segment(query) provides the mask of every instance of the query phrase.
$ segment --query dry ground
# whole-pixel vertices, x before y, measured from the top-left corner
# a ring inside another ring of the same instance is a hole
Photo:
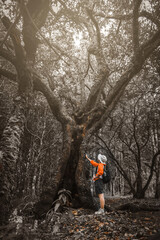
[[[7,226],[0,227],[0,240],[61,240],[59,239],[68,240],[103,240],[107,239],[120,240],[134,240],[138,239],[145,240],[160,240],[160,201],[154,199],[137,201],[129,199],[107,199],[106,204],[107,210],[103,216],[96,216],[92,210],[82,209],[64,208],[63,213],[55,213],[51,210],[44,219],[40,221],[36,220],[31,216],[21,216],[22,221],[13,221]]]

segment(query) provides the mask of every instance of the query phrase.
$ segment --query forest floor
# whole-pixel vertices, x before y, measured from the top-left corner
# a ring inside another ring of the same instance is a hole
[[[58,240],[62,239],[67,240],[83,240],[87,239],[92,240],[103,240],[107,239],[118,240],[156,240],[160,240],[160,201],[153,199],[141,200],[123,199],[119,199],[106,199],[106,209],[107,209],[103,215],[95,215],[93,210],[79,208],[81,209],[65,208],[62,213],[56,213],[51,210],[44,219],[40,221],[33,219],[33,217],[21,216],[13,216],[9,225],[0,227],[0,240]]]

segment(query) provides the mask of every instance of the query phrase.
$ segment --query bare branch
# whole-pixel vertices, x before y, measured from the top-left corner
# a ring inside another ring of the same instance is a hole
[[[148,126],[147,133],[146,142],[145,140],[143,144],[140,148],[141,150],[146,146],[149,140],[150,136],[150,133],[149,128]]]
[[[151,180],[152,180],[153,172],[154,172],[154,168],[157,158],[160,154],[160,148],[154,155],[152,159],[152,163],[150,167],[150,174],[148,180],[145,185],[143,189],[145,192],[146,190],[147,189],[149,185]]]
[[[87,8],[86,9],[87,13],[90,18],[95,26],[96,30],[96,31],[97,45],[96,43],[97,46],[96,47],[100,48],[101,46],[101,41],[100,30],[97,22],[93,15],[91,10]]]
[[[66,114],[60,103],[60,99],[59,101],[54,95],[51,89],[41,80],[39,76],[34,74],[34,89],[39,91],[42,92],[48,101],[49,104],[54,115],[62,124],[66,124],[67,122],[72,121],[70,117]],[[12,73],[9,71],[2,69],[0,69],[0,76],[2,75],[7,78],[14,82],[16,82],[17,78],[17,75]],[[73,104],[73,99],[72,102]]]
[[[20,33],[15,27],[13,28],[12,24],[9,19],[8,17],[4,16],[2,19],[2,21],[7,30],[10,29],[9,34],[10,32],[10,36],[14,45],[15,52],[17,60],[19,60],[22,64],[24,60],[24,51],[22,46],[21,43]]]
[[[121,24],[122,21],[120,19],[116,32],[116,34],[118,34]]]
[[[108,16],[102,13],[95,13],[95,16],[101,17],[105,19],[112,19],[122,21],[127,21],[132,19],[133,18],[133,14],[123,15],[108,15]],[[144,17],[149,20],[153,23],[159,28],[160,26],[160,21],[156,18],[150,13],[144,10],[139,13],[139,17]]]
[[[145,61],[153,52],[156,48],[160,46],[160,37],[159,39],[160,34],[160,30],[159,30],[153,35],[154,36],[150,39],[140,47],[141,59],[140,57],[136,63],[134,59],[134,57],[132,60],[128,67],[128,68],[122,75],[115,86],[112,88],[106,99],[106,109],[105,107],[98,121],[94,124],[92,124],[88,123],[88,124],[92,129],[89,130],[90,134],[92,133],[90,132],[98,131],[109,116],[111,112],[114,108],[122,95],[125,89],[129,82],[141,69]]]
[[[160,28],[160,23],[159,19],[155,18],[153,15],[148,12],[143,10],[144,11],[140,12],[139,16],[144,17],[151,21],[153,23],[159,28]]]
[[[95,13],[95,16],[97,16],[107,19],[123,20],[124,20],[124,21],[132,19],[133,15],[132,14],[124,15],[126,14],[122,15],[117,15],[119,14],[115,15],[106,15],[102,13]]]
[[[3,69],[0,68],[0,77],[2,75],[3,76],[14,82],[17,82],[17,75],[7,70]]]
[[[132,28],[133,34],[133,48],[135,57],[137,58],[139,56],[137,55],[139,52],[139,20],[138,22],[139,14],[139,10],[142,0],[136,0],[132,3],[134,3],[133,16]]]
[[[11,28],[10,29],[10,36],[14,45],[15,52],[17,60],[19,60],[22,64],[24,60],[24,52],[23,48],[21,44],[20,32],[15,28],[11,27],[12,23],[10,21],[8,17],[4,16],[2,19],[3,24],[6,28],[7,29]]]
[[[51,15],[55,18],[54,19],[52,23],[54,26],[60,18],[64,15],[63,9],[60,9],[55,15],[55,13],[51,7],[50,6],[50,11]]]
[[[33,25],[36,29],[39,34],[42,38],[45,43],[52,49],[50,50],[53,50],[56,54],[57,55],[68,65],[69,65],[68,62],[67,62],[63,59],[62,59],[60,54],[55,50],[55,48],[58,50],[65,56],[66,56],[70,59],[71,59],[70,56],[67,55],[69,54],[66,54],[64,50],[61,49],[58,45],[54,44],[50,44],[50,43],[42,34],[33,20],[28,10],[28,9],[24,3],[23,5],[29,18]],[[53,49],[53,46],[56,47],[54,48]]]
[[[94,73],[94,70],[91,64],[90,59],[90,54],[88,54],[88,64],[86,72],[84,76],[84,80],[88,74],[89,70],[90,67]]]
[[[4,48],[0,50],[0,56],[1,56],[11,63],[16,67],[17,64],[16,57],[11,53],[5,49]]]
[[[64,2],[60,0],[57,1],[60,3],[66,10],[67,8]]]
[[[66,111],[61,104],[60,99],[56,98],[53,93],[52,91],[43,81],[38,75],[34,73],[34,86],[35,90],[42,92],[46,98],[50,107],[52,112],[59,122],[61,122],[62,126],[64,126],[69,123],[73,122],[73,120],[66,112]]]
[[[0,45],[0,50],[2,48],[4,43],[5,43],[13,28],[15,27],[19,20],[21,15],[19,14],[16,18],[14,22],[12,23],[8,29],[8,30],[3,40]]]
[[[159,39],[160,33],[160,28],[148,41],[141,45],[140,49],[141,55],[143,59],[147,59],[150,55],[160,44],[160,37]]]
[[[86,11],[87,13],[93,24],[89,22],[86,23],[90,36],[91,39],[91,43],[88,49],[89,54],[93,54],[96,58],[98,67],[96,76],[95,77],[95,82],[91,88],[91,90],[86,103],[85,106],[82,106],[82,109],[77,117],[79,118],[79,116],[85,116],[88,111],[88,114],[91,110],[97,108],[97,104],[98,105],[100,100],[101,94],[104,88],[109,75],[109,68],[105,61],[105,60],[101,46],[101,40],[99,27],[97,22],[93,15],[91,10],[87,8],[86,7]],[[96,29],[96,32],[93,26],[94,23],[94,25]],[[84,119],[83,119],[84,121],[86,120]]]
[[[141,96],[137,99],[135,104],[134,107],[133,111],[134,111],[133,126],[133,134],[134,140],[136,144],[138,155],[138,157],[136,159],[137,163],[140,162],[140,148],[141,150],[140,145],[137,137],[136,124],[137,118],[136,109],[137,105],[142,98],[143,98],[143,94],[141,94]]]

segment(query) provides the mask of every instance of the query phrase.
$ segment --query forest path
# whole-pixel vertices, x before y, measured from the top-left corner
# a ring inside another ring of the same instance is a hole
[[[47,215],[45,219],[40,221],[23,216],[23,222],[19,222],[18,224],[14,222],[11,223],[7,226],[0,227],[0,239],[3,240],[58,240],[62,239],[67,240],[83,240],[87,239],[92,240],[104,240],[108,239],[117,240],[134,240],[138,239],[145,240],[160,240],[160,202],[157,200],[135,200],[110,199],[106,200],[111,211],[107,211],[102,215],[95,215],[93,210],[85,209],[81,208],[77,209],[69,208],[64,208],[64,213],[56,213],[52,211]],[[115,210],[120,207],[125,206],[130,202],[132,207],[134,203],[134,205],[141,206],[148,206],[150,210],[151,208],[156,207],[156,211],[147,211],[141,210],[137,208],[131,208],[131,210]],[[115,208],[112,212],[111,210],[111,209]]]

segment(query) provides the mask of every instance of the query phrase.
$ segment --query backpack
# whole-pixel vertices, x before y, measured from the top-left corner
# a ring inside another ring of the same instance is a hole
[[[111,179],[111,175],[108,165],[104,170],[104,172],[102,176],[103,183],[106,184],[104,183],[109,183]]]

